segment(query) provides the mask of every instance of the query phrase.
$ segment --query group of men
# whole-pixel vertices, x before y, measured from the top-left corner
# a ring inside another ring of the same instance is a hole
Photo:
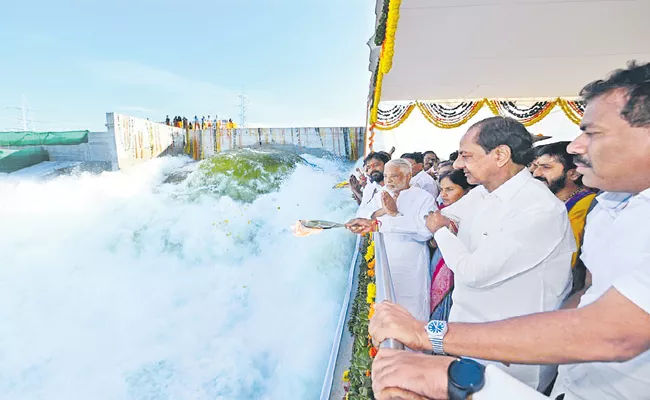
[[[393,337],[415,352],[381,349],[374,360],[372,372],[374,393],[377,398],[480,398],[503,371],[536,390],[558,399],[650,399],[650,225],[644,223],[650,216],[650,64],[631,64],[627,69],[616,71],[607,79],[590,83],[580,93],[586,104],[580,136],[573,141],[534,147],[531,134],[517,120],[501,117],[488,118],[473,125],[461,139],[458,156],[451,168],[462,169],[470,184],[479,185],[454,204],[438,211],[435,192],[424,189],[419,169],[420,159],[406,153],[401,160],[389,160],[388,153],[373,153],[365,165],[369,178],[362,192],[358,217],[347,224],[353,232],[383,231],[398,304],[377,303],[369,329],[375,345]],[[427,254],[426,242],[433,236],[454,276],[453,304],[448,321],[428,321]],[[458,226],[457,235],[449,227]]]
[[[236,127],[231,118],[227,121],[219,121],[216,115],[213,120],[209,114],[207,118],[203,117],[199,118],[195,115],[193,122],[185,117],[176,116],[172,119],[167,114],[165,121],[165,125],[192,130],[203,130],[215,128],[223,128],[232,129]]]

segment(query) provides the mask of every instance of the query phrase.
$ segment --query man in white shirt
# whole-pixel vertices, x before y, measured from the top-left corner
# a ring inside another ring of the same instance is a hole
[[[568,400],[647,399],[650,390],[650,241],[650,156],[650,64],[636,65],[632,62],[628,69],[615,71],[607,80],[594,81],[580,92],[587,105],[581,125],[582,134],[569,145],[568,151],[576,156],[576,163],[586,185],[607,191],[597,198],[597,205],[588,217],[581,257],[592,276],[592,284],[583,295],[566,303],[574,307],[552,312],[541,313],[484,324],[450,323],[439,337],[427,333],[423,327],[425,323],[414,319],[396,305],[387,303],[378,304],[369,328],[374,341],[379,342],[392,337],[411,347],[424,350],[433,348],[433,342],[441,342],[444,353],[512,363],[563,364],[551,398]],[[397,387],[430,398],[445,398],[447,391],[446,367],[454,360],[450,357],[435,357],[381,349],[372,370],[374,394],[379,397],[385,388]]]
[[[429,299],[430,277],[428,273],[430,258],[427,242],[432,236],[425,223],[426,214],[437,208],[433,197],[425,191],[417,187],[410,187],[411,165],[403,159],[391,160],[386,164],[384,177],[385,189],[380,196],[375,196],[372,207],[365,207],[365,214],[349,222],[348,227],[355,233],[358,226],[371,224],[371,218],[378,221],[376,226],[379,232],[385,233],[385,242],[391,276],[394,286],[397,303],[405,308],[417,318],[426,319],[429,314]]]
[[[430,193],[435,200],[439,194],[439,188],[434,178],[425,171],[423,165],[423,153],[415,152],[413,153],[409,153],[403,154],[401,158],[410,162],[412,169],[412,177],[410,183],[411,186],[418,187]]]
[[[390,159],[386,152],[371,152],[366,158],[364,163],[369,179],[366,185],[363,189],[361,202],[358,209],[357,214],[358,217],[364,216],[368,214],[368,210],[370,210],[370,214],[375,211],[373,203],[377,195],[378,197],[381,192],[384,184],[384,172],[385,164],[389,162]]]
[[[479,185],[456,203],[429,217],[427,223],[434,236],[447,265],[454,273],[453,305],[449,318],[449,322],[489,322],[517,316],[558,309],[570,291],[571,258],[576,246],[564,204],[551,193],[544,184],[533,178],[526,168],[534,156],[531,136],[524,126],[516,120],[499,116],[486,119],[472,126],[461,140],[459,156],[453,167],[464,170],[469,183]],[[554,368],[525,365],[505,365],[498,363],[499,367],[531,387],[543,390],[550,384],[555,374]],[[459,225],[458,236],[453,235],[446,227],[451,219]]]

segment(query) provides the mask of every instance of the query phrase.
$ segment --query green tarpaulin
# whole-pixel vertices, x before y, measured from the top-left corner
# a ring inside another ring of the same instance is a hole
[[[88,143],[88,137],[89,131],[83,131],[44,132],[19,131],[17,132],[0,132],[0,146],[22,146],[45,145],[76,145],[84,143]]]
[[[10,173],[39,163],[43,161],[49,161],[48,152],[41,147],[32,147],[28,148],[15,150],[0,149],[0,172],[5,173]]]

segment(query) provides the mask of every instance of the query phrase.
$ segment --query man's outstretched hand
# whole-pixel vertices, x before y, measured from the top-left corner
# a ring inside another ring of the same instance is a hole
[[[352,232],[358,234],[362,235],[373,231],[374,226],[372,220],[363,218],[356,218],[349,221],[345,224],[345,227]]]

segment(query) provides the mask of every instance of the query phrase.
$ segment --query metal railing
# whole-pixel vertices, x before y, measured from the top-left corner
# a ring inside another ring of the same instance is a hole
[[[349,271],[348,282],[348,289],[344,299],[334,337],[324,381],[322,386],[320,400],[329,400],[334,380],[334,375],[337,363],[337,358],[348,313],[347,313],[351,299],[355,269],[355,265],[360,254],[361,236],[358,236],[356,244],[355,251]],[[395,295],[389,268],[388,260],[383,235],[376,231],[373,235],[375,250],[375,281],[377,290],[375,299],[377,303],[385,300],[395,302]],[[380,344],[380,348],[390,348],[404,350],[403,344],[396,340],[392,339],[388,339]]]
[[[383,234],[378,232],[373,232],[373,238],[375,249],[375,280],[377,292],[376,293],[376,304],[386,300],[396,304],[396,299],[394,289],[390,272],[388,259],[384,241]],[[380,344],[380,348],[389,348],[393,349],[404,350],[404,345],[400,342],[394,339],[387,339]]]
[[[355,268],[360,254],[361,236],[358,236],[356,242],[355,250],[349,270],[347,289],[346,294],[341,309],[336,330],[335,333],[324,381],[322,386],[320,398],[322,400],[329,400],[334,379],[334,375],[337,362],[338,354],[347,319],[349,306],[352,294],[354,277],[356,269]]]

